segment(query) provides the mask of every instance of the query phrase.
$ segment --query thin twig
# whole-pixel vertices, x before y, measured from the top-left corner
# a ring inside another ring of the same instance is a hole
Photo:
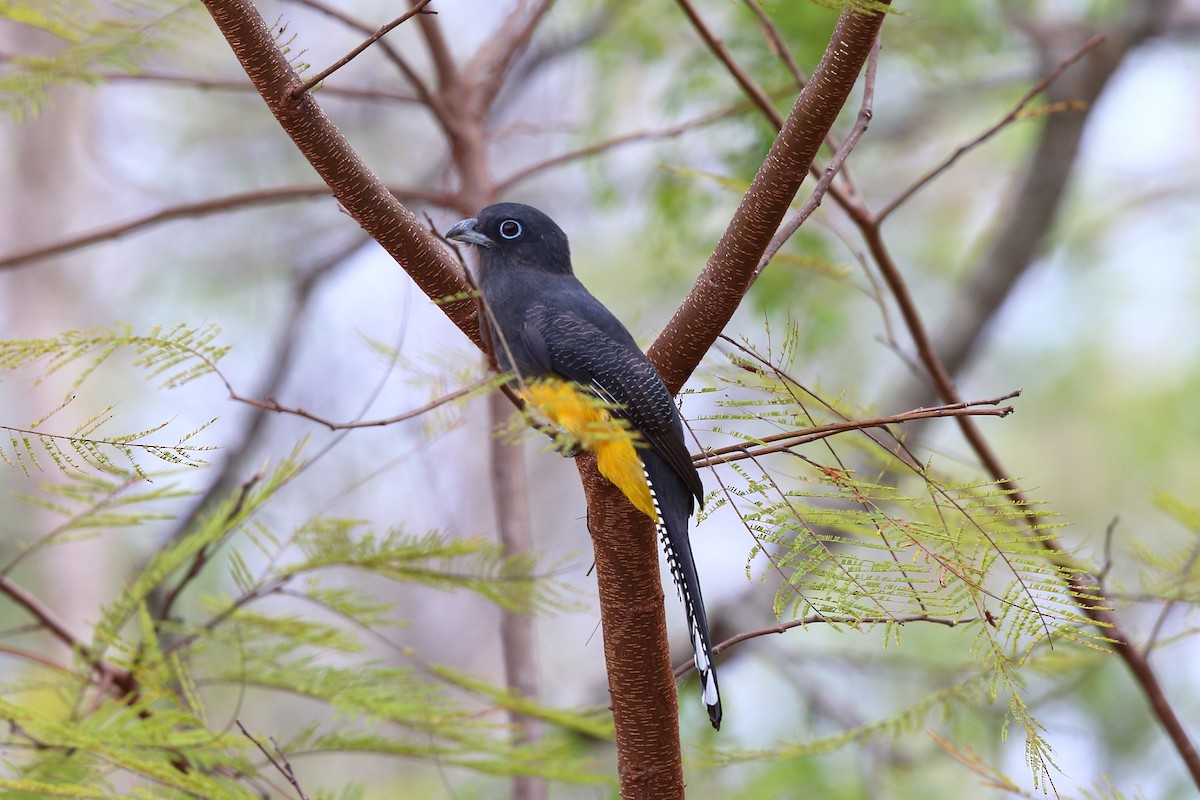
[[[882,428],[916,420],[942,417],[983,416],[1005,417],[1014,411],[1012,405],[995,408],[978,408],[983,405],[994,405],[1020,395],[1017,391],[993,400],[951,404],[925,409],[918,409],[880,418],[840,422],[774,434],[756,440],[705,451],[692,457],[697,467],[712,466],[789,450],[794,447],[846,432],[874,428]]]
[[[384,57],[394,65],[416,93],[417,102],[427,107],[443,127],[446,121],[444,110],[420,76],[388,40],[379,40],[377,44]],[[367,35],[373,33],[373,27],[350,16],[318,0],[292,0],[290,1],[312,9],[340,22],[351,29]],[[328,90],[322,86],[322,93]]]
[[[235,723],[241,731],[259,750],[267,759],[284,777],[295,790],[301,800],[308,800],[308,797],[300,785],[292,767],[289,761],[280,748],[276,740],[272,736],[270,740],[278,759],[255,737],[245,727],[238,718]]]
[[[722,63],[737,82],[743,91],[772,123],[777,130],[783,127],[784,118],[772,104],[767,94],[733,58],[723,43],[705,23],[689,0],[677,0],[677,3],[710,50]]]
[[[795,81],[797,88],[802,89],[808,81],[798,66],[777,27],[761,6],[756,0],[744,0],[746,4],[756,16],[767,38],[770,48],[783,62]]]
[[[369,427],[382,427],[411,419],[429,412],[441,406],[455,401],[469,395],[496,380],[496,376],[490,374],[482,377],[465,386],[437,398],[419,407],[391,417],[371,420],[357,420],[338,422],[316,415],[301,408],[283,406],[271,396],[262,401],[243,396],[234,391],[227,380],[225,381],[231,399],[261,409],[298,416],[325,426],[331,430],[344,430]],[[221,375],[222,380],[226,379]]]
[[[1027,106],[1061,76],[1063,72],[1105,41],[1105,36],[1097,35],[1090,38],[1065,59],[1052,71],[1030,89],[1010,110],[1006,115],[978,136],[956,148],[952,154],[937,166],[927,172],[900,193],[875,214],[876,223],[880,224],[895,210],[932,181],[948,169],[964,155],[985,142],[1016,121]]]
[[[51,244],[0,257],[0,269],[24,266],[32,262],[57,256],[103,242],[113,240],[134,232],[179,219],[193,220],[212,214],[236,211],[249,207],[318,198],[328,198],[331,193],[327,185],[282,187],[237,193],[201,201],[174,205],[127,221],[106,226],[90,232],[66,238]],[[398,199],[443,206],[449,202],[445,194],[392,186],[390,190]]]
[[[74,634],[69,628],[66,623],[38,598],[26,589],[5,576],[0,574],[0,592],[7,596],[15,603],[23,608],[39,622],[43,629],[80,656],[97,671],[101,686],[116,686],[123,697],[136,689],[136,681],[129,671],[111,664],[92,653],[81,637]]]
[[[742,113],[752,107],[749,103],[741,102],[659,130],[631,132],[554,156],[521,169],[497,183],[496,194],[502,194],[518,183],[547,170],[568,163],[602,154],[619,147],[630,144],[671,139]]]
[[[158,618],[161,622],[169,618],[173,605],[185,588],[200,574],[227,537],[221,539],[199,550],[193,558],[188,570],[165,597],[158,611]],[[231,522],[241,513],[250,492],[263,476],[261,472],[254,474],[242,484],[233,505],[226,514],[223,524],[227,526]]]
[[[123,73],[111,71],[97,73],[98,77],[109,82],[144,82],[195,89],[253,93],[257,94],[254,87],[249,81],[241,80],[220,79],[188,75],[182,75],[144,71],[137,73]],[[365,101],[384,101],[402,103],[422,103],[415,95],[398,92],[366,88],[329,86],[321,88],[322,96]],[[5,60],[1,55],[0,61]]]
[[[761,258],[752,280],[756,280],[776,254],[818,207],[858,141],[868,128],[873,112],[873,104],[880,40],[877,36],[876,42],[868,59],[865,72],[863,97],[856,121],[850,132],[838,147],[833,158],[823,171],[819,180],[800,210],[777,231]]]
[[[409,11],[383,26],[348,54],[316,75],[293,89],[291,93],[292,98],[304,93],[347,64],[388,33],[412,17],[421,14],[437,14],[424,9],[432,0],[418,0]]]
[[[741,633],[725,640],[713,648],[714,656],[733,646],[745,641],[767,635],[784,633],[794,628],[823,623],[827,624],[855,626],[885,624],[904,624],[922,622],[940,625],[947,627],[954,627],[978,622],[977,618],[954,619],[923,614],[900,616],[865,616],[861,617],[814,614],[806,617]],[[676,678],[680,678],[694,669],[694,661],[690,661],[675,668]]]

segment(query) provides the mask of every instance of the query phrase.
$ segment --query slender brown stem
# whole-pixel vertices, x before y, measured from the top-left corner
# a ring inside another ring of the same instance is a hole
[[[778,129],[784,126],[784,118],[772,104],[767,94],[733,58],[724,44],[707,25],[699,15],[690,0],[675,0],[688,18],[693,27],[705,42],[709,49],[721,62],[735,79],[746,95]]]
[[[334,421],[299,408],[284,406],[272,397],[260,401],[240,395],[230,388],[230,398],[234,400],[260,409],[293,415],[318,423],[332,430],[345,430],[370,427],[382,427],[391,425],[418,417],[449,403],[459,400],[483,388],[496,380],[493,375],[486,375],[458,389],[438,397],[421,406],[390,417],[368,420]]]
[[[743,112],[751,106],[743,102],[726,107],[678,124],[657,130],[634,132],[621,135],[554,156],[521,169],[497,183],[496,193],[501,195],[515,185],[547,170],[579,160],[603,154],[613,149],[630,144],[676,138],[684,134],[726,119]]]
[[[343,67],[388,33],[415,15],[426,13],[436,13],[423,10],[432,0],[418,0],[410,11],[393,20],[380,28],[363,42],[344,57],[293,89],[292,94],[296,95],[306,92]]]
[[[16,583],[5,575],[0,575],[0,593],[2,593],[33,616],[43,628],[68,648],[77,653],[97,671],[101,685],[116,688],[122,697],[136,690],[136,683],[132,674],[128,670],[112,665],[95,655],[84,643],[82,638],[73,633],[65,622],[38,598],[22,586]]]
[[[678,391],[738,308],[751,282],[761,258],[812,165],[819,148],[850,93],[876,41],[885,14],[847,10],[842,13],[820,63],[799,97],[694,287],[648,353],[671,390]]]
[[[394,65],[416,93],[416,101],[428,108],[441,123],[442,121],[442,108],[435,100],[424,80],[400,53],[386,40],[379,40],[377,44],[384,57]],[[315,10],[340,22],[347,27],[367,35],[372,33],[371,26],[354,18],[342,11],[328,5],[320,0],[289,0],[292,2]],[[329,92],[329,87],[322,87],[322,93]]]
[[[692,457],[698,467],[712,466],[789,450],[795,447],[845,432],[885,427],[921,419],[969,416],[990,416],[1003,418],[1013,412],[1013,407],[1005,406],[998,408],[979,408],[974,406],[999,402],[1018,395],[1014,393],[995,401],[982,401],[978,403],[959,403],[927,409],[920,409],[880,418],[848,421],[783,432],[751,441],[705,451]]]
[[[60,240],[54,243],[0,257],[0,269],[22,267],[37,261],[57,256],[118,238],[176,220],[195,220],[212,214],[229,213],[257,206],[329,197],[331,193],[329,186],[323,185],[284,187],[236,193],[206,200],[175,205],[126,221]],[[390,187],[388,191],[401,200],[444,206],[448,203],[446,195],[401,187]]]
[[[280,748],[277,741],[273,738],[270,740],[275,751],[273,755],[263,744],[246,729],[241,720],[237,718],[235,722],[245,737],[249,739],[266,758],[271,765],[284,777],[296,792],[299,800],[308,800],[308,797],[301,786],[289,761]]]
[[[992,126],[971,140],[959,146],[941,163],[929,170],[900,193],[875,214],[876,221],[880,224],[894,211],[919,191],[951,167],[964,155],[987,141],[1017,120],[1027,106],[1061,76],[1064,71],[1084,57],[1089,52],[1104,42],[1105,37],[1097,34],[1086,41],[1070,55],[1059,63],[1052,71],[1025,93],[1023,97],[1011,108],[1009,112]]]
[[[776,254],[815,211],[832,185],[834,179],[841,172],[848,157],[861,137],[866,131],[872,117],[876,70],[878,62],[879,42],[878,37],[868,59],[864,82],[864,92],[856,122],[850,132],[837,148],[833,158],[823,171],[816,185],[800,210],[781,226],[775,234],[759,262],[752,280],[756,280]]]
[[[977,618],[966,618],[958,619],[932,616],[927,614],[872,616],[854,617],[815,614],[785,622],[740,633],[723,641],[713,648],[714,654],[719,654],[736,645],[749,640],[773,634],[781,634],[798,627],[820,624],[841,625],[853,627],[859,627],[864,625],[926,623],[952,628],[977,622]],[[675,675],[677,679],[686,675],[694,669],[694,662],[690,661],[675,667]]]

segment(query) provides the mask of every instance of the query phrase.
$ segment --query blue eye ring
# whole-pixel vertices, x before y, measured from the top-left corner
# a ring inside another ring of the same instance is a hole
[[[502,221],[499,227],[499,232],[501,237],[507,240],[511,240],[520,237],[523,231],[520,222],[514,219],[509,219]]]

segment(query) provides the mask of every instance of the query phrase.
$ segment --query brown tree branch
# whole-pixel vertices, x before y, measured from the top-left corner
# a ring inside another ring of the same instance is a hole
[[[1032,260],[1057,211],[1082,133],[1083,120],[1067,115],[1051,115],[1026,174],[1025,183],[1018,195],[1022,200],[1008,221],[988,259],[1002,275],[999,279],[992,273],[978,273],[1002,297],[1006,295],[1017,275]],[[1113,643],[1114,652],[1124,661],[1197,787],[1200,788],[1200,754],[1166,695],[1146,657],[1102,595],[1096,578],[1080,571],[1059,539],[1039,538],[1051,562],[1059,568],[1080,609]],[[921,362],[930,376],[938,395],[948,404],[961,401],[951,371],[935,347],[904,279],[882,238],[878,217],[859,204],[846,209],[858,227],[879,270],[897,302]],[[1100,63],[1091,67],[1086,85],[1073,88],[1076,100],[1086,88],[1092,93],[1083,99],[1093,102],[1129,48],[1141,40],[1134,33],[1151,36],[1170,5],[1169,0],[1157,0],[1135,10],[1117,44],[1099,49]],[[965,439],[986,470],[1006,492],[1006,496],[1023,511],[1031,526],[1039,526],[1041,519],[971,419],[958,416],[957,421]],[[972,324],[982,329],[983,322],[975,319]]]
[[[784,451],[808,443],[850,431],[883,428],[916,420],[936,418],[968,416],[990,416],[1004,418],[1014,411],[1013,407],[985,408],[977,407],[984,405],[995,405],[1020,395],[1018,391],[990,400],[949,404],[936,407],[919,409],[879,418],[845,421],[778,433],[750,441],[709,450],[693,455],[692,459],[697,467],[706,467]]]
[[[116,688],[118,696],[124,696],[136,691],[137,685],[132,673],[125,669],[113,665],[94,654],[81,638],[72,632],[65,622],[37,597],[5,575],[0,575],[0,592],[26,611],[38,621],[40,627],[81,657],[97,672],[101,686]]]
[[[463,398],[495,381],[495,375],[486,375],[460,388],[438,397],[419,407],[385,418],[366,420],[334,421],[312,413],[302,408],[284,406],[271,396],[262,401],[237,394],[223,374],[218,373],[228,390],[230,399],[262,410],[294,415],[322,425],[332,431],[374,427],[384,427],[421,416],[441,406]]]
[[[676,688],[670,656],[655,531],[650,519],[636,509],[597,471],[594,454],[584,452],[575,459],[586,493],[588,527],[593,540],[604,649],[617,747],[617,766],[623,800],[684,797],[684,789]]]
[[[437,11],[425,11],[425,6],[430,5],[431,0],[419,0],[413,3],[413,8],[372,33],[364,42],[314,77],[307,80],[295,89],[296,94],[309,90],[354,59],[397,27],[418,14],[433,14]],[[425,85],[399,53],[387,43],[383,48],[385,54],[398,67],[421,98],[427,105],[428,91]],[[315,0],[293,0],[336,19],[343,24],[362,32],[371,32],[367,26]]]
[[[799,96],[776,139],[694,287],[648,353],[671,390],[678,391],[735,312],[749,286],[761,258],[812,165],[819,148],[848,97],[874,45],[885,14],[846,10],[841,14],[831,40],[814,74]]]
[[[989,140],[1005,128],[1017,121],[1026,107],[1061,76],[1063,72],[1104,41],[1102,34],[1089,38],[1039,82],[1026,92],[1007,114],[985,131],[958,147],[942,162],[929,170],[874,214],[880,224],[897,208],[951,167],[964,155]],[[1066,106],[1071,110],[1080,110],[1086,106],[1082,100]]]
[[[249,732],[240,720],[236,718],[235,722],[245,737],[247,737],[266,758],[271,765],[283,776],[297,793],[299,800],[308,800],[308,797],[302,788],[289,761],[280,748],[278,743],[272,736],[270,740],[275,751],[274,755],[256,738]]]
[[[0,257],[0,269],[22,267],[37,261],[71,252],[175,220],[201,218],[208,215],[238,211],[250,207],[318,198],[330,196],[330,188],[326,185],[286,187],[248,191],[200,201],[175,205],[133,219],[67,238],[56,242]],[[443,194],[397,187],[388,190],[396,198],[433,205],[444,206],[449,202]]]
[[[772,104],[767,94],[734,59],[721,40],[701,18],[690,0],[676,0],[693,27],[713,54],[734,78],[746,95],[772,123],[777,130],[784,126],[784,118]]]
[[[521,0],[517,8],[510,12],[501,26],[489,38],[488,42],[463,66],[461,73],[470,76],[472,81],[477,83],[480,95],[490,100],[498,94],[502,85],[521,52],[525,50],[534,32],[553,4],[552,0]]]
[[[977,618],[956,619],[922,614],[907,615],[867,616],[860,617],[814,614],[805,617],[740,633],[725,640],[713,648],[714,654],[718,654],[742,642],[768,635],[781,634],[795,628],[818,624],[842,625],[856,627],[864,625],[885,625],[894,624],[901,625],[920,622],[934,624],[950,628],[978,622]],[[689,661],[675,668],[675,678],[680,678],[694,670],[694,663]]]

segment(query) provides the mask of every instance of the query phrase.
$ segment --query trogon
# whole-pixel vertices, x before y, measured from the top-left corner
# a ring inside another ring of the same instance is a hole
[[[567,236],[551,218],[531,206],[503,202],[483,209],[477,217],[460,221],[445,233],[448,239],[472,245],[478,250],[478,284],[488,319],[493,346],[500,367],[514,374],[514,385],[523,397],[576,443],[595,452],[600,473],[618,487],[636,508],[655,522],[686,615],[705,704],[712,726],[719,728],[722,713],[705,610],[688,535],[688,522],[696,503],[703,503],[703,485],[686,447],[681,417],[668,388],[626,328],[574,277]]]

